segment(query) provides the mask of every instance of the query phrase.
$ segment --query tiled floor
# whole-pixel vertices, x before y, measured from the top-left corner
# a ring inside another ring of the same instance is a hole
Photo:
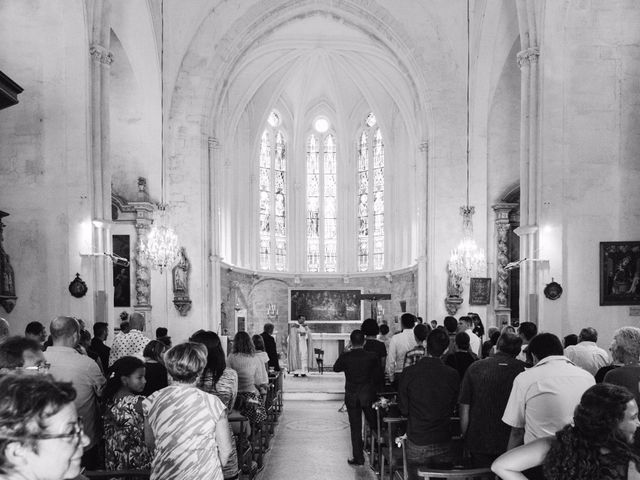
[[[350,435],[347,414],[338,412],[343,402],[334,400],[317,401],[303,400],[285,400],[283,413],[271,444],[271,450],[267,455],[264,469],[258,476],[256,480],[375,480],[376,476],[368,466],[354,467],[347,464],[347,460],[351,455]],[[315,387],[316,382],[307,382]]]

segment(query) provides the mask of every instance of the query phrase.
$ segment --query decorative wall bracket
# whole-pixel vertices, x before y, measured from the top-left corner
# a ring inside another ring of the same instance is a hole
[[[71,295],[76,298],[80,298],[87,294],[88,288],[85,282],[81,278],[79,273],[76,273],[75,279],[70,283],[68,288]]]
[[[445,307],[449,315],[455,315],[463,301],[464,300],[460,297],[453,296],[449,296],[445,298]]]
[[[173,303],[181,316],[186,316],[189,311],[190,311],[192,302],[189,298],[178,297],[174,297]]]

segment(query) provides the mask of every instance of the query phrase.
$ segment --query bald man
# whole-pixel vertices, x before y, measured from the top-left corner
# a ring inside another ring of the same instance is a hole
[[[58,316],[50,323],[50,330],[53,344],[44,353],[46,359],[51,365],[49,373],[58,381],[71,382],[77,393],[75,404],[79,415],[83,420],[83,428],[90,441],[85,450],[81,464],[88,469],[93,470],[98,467],[99,455],[97,442],[99,413],[97,408],[98,398],[101,394],[106,381],[97,363],[89,357],[81,354],[74,348],[79,341],[80,325],[74,318],[65,316]]]

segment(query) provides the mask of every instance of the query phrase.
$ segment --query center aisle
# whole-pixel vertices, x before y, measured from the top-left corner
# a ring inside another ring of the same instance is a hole
[[[347,414],[338,412],[343,401],[328,400],[322,401],[298,400],[285,400],[283,413],[271,443],[272,449],[267,455],[264,469],[256,476],[257,480],[334,480],[375,480],[377,477],[368,465],[357,467],[353,467],[347,464],[347,460],[351,455],[350,435]]]

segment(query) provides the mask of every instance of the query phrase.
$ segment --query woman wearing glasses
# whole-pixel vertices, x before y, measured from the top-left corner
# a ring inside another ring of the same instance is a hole
[[[55,382],[49,375],[30,376],[10,374],[0,378],[0,478],[8,480],[21,479],[48,480],[61,480],[79,476],[81,469],[80,464],[84,446],[88,445],[90,439],[83,433],[82,425],[73,402],[76,394],[70,383]]]

